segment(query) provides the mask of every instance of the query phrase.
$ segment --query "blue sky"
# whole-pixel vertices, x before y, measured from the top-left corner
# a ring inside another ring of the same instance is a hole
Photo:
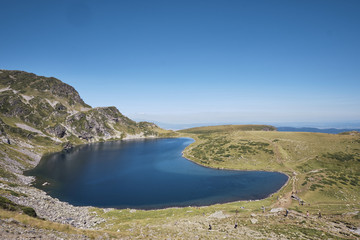
[[[76,88],[84,100],[92,106],[115,106],[123,113],[131,118],[172,123],[197,123],[236,122],[243,123],[266,122],[319,122],[360,121],[360,0],[327,0],[275,1],[205,0],[201,1],[175,0],[153,1],[149,0],[93,1],[35,0],[31,1],[1,0],[0,26],[0,68],[23,70],[46,76],[54,76]]]

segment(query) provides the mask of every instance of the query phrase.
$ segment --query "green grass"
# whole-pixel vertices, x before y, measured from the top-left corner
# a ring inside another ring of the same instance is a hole
[[[27,197],[27,195],[22,193],[16,192],[12,190],[4,189],[0,188],[0,194],[3,195],[10,195],[18,197],[23,196],[23,197]],[[10,185],[14,186],[14,184],[9,184],[10,187]]]
[[[185,157],[200,164],[215,168],[220,168],[246,170],[256,170],[279,171],[291,175],[296,172],[296,182],[295,187],[300,197],[311,205],[330,213],[345,211],[343,207],[338,211],[338,205],[348,205],[353,206],[360,201],[360,193],[357,189],[360,185],[360,153],[359,135],[339,134],[339,135],[316,133],[306,133],[263,131],[230,131],[226,128],[223,132],[208,132],[207,126],[203,131],[196,129],[201,134],[187,134],[197,140],[196,142],[187,147],[184,152]],[[188,132],[185,130],[180,133]]]
[[[183,133],[202,134],[221,133],[235,131],[275,131],[276,129],[275,127],[268,125],[220,125],[216,126],[198,127],[177,131]]]

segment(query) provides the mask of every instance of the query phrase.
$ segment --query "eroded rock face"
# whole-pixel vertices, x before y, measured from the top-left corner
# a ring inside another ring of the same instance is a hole
[[[31,113],[31,108],[21,100],[21,97],[15,94],[11,91],[5,91],[0,93],[0,113],[6,116],[11,117],[16,117],[23,118]]]
[[[67,151],[73,148],[75,146],[69,142],[67,142],[63,144],[63,150],[66,151]]]
[[[64,98],[68,100],[69,105],[73,105],[78,104],[88,107],[81,98],[78,92],[71,86],[53,77],[45,77],[22,71],[16,71],[2,70],[0,74],[0,84],[7,86],[16,91],[22,92],[29,88],[36,90],[40,92],[47,92],[57,97]]]
[[[83,101],[77,91],[72,87],[53,77],[45,77],[21,71],[16,71],[0,70],[0,114],[14,119],[33,127],[49,136],[53,141],[64,141],[91,142],[110,139],[121,139],[129,135],[134,135],[153,136],[157,134],[154,129],[158,128],[156,125],[144,122],[140,123],[135,122],[120,113],[120,111],[115,107],[92,108]]]
[[[67,131],[65,127],[60,124],[55,125],[54,127],[50,127],[45,130],[50,134],[56,136],[54,137],[63,138],[67,133]]]
[[[59,103],[57,103],[54,108],[55,108],[55,110],[59,112],[64,111],[68,110],[67,109],[63,104]]]
[[[135,122],[121,114],[117,108],[113,107],[105,107],[103,108],[96,108],[89,110],[85,112],[81,112],[74,114],[70,116],[66,119],[66,125],[69,130],[76,136],[82,139],[89,141],[100,138],[104,139],[117,138],[121,138],[125,135],[128,134],[132,135],[139,134],[145,130],[147,130],[148,126],[142,128]]]

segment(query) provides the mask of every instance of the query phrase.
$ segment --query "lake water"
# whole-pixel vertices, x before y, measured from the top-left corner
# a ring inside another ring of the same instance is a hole
[[[251,200],[264,198],[280,189],[286,183],[288,176],[275,172],[249,171],[235,171],[211,169],[196,164],[182,157],[182,150],[194,141],[188,138],[174,138],[172,139],[155,139],[120,141],[92,144],[76,147],[70,151],[57,153],[45,156],[40,162],[38,166],[25,174],[36,176],[35,186],[45,191],[51,196],[70,203],[74,205],[85,206],[124,208],[151,209],[180,206],[200,206],[242,200]],[[46,181],[51,184],[43,185]]]

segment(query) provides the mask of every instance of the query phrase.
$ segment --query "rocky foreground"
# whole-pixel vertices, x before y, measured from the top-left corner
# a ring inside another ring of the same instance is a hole
[[[8,195],[7,198],[17,204],[32,207],[36,212],[39,217],[52,221],[64,224],[70,224],[70,225],[78,228],[89,229],[94,228],[98,224],[105,221],[105,220],[96,216],[96,213],[91,211],[89,207],[77,207],[64,202],[62,202],[55,198],[50,197],[44,192],[33,187],[28,186],[10,187],[4,184],[0,183],[0,188],[7,190],[10,190],[21,194],[18,196]]]
[[[39,228],[35,228],[20,222],[11,218],[7,219],[0,219],[0,235],[2,239],[85,239],[92,239],[86,235],[80,234],[68,234],[63,232]]]

